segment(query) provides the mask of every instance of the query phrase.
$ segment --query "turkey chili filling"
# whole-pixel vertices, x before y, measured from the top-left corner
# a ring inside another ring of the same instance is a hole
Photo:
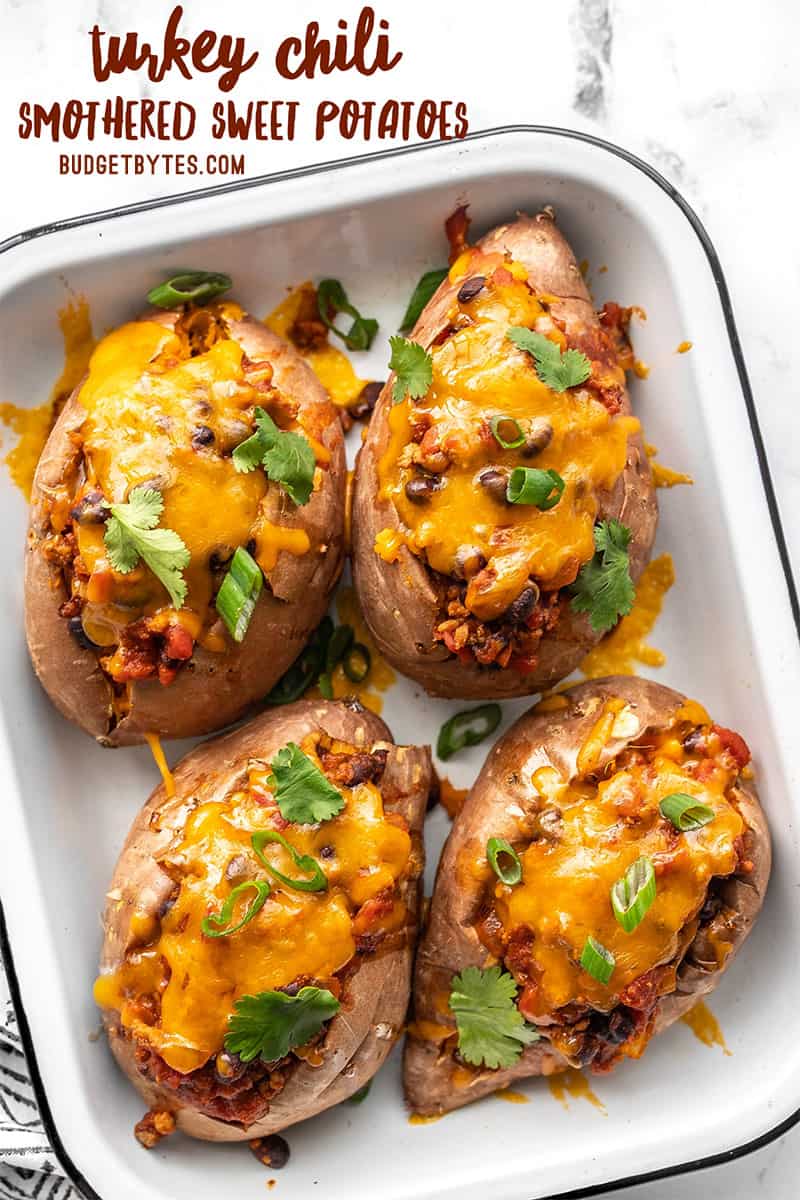
[[[94,995],[100,1007],[114,1012],[120,1034],[133,1045],[139,1072],[209,1116],[247,1126],[262,1116],[301,1060],[321,1063],[328,1022],[351,1003],[350,989],[364,956],[385,952],[404,942],[410,917],[403,896],[413,865],[411,836],[402,815],[385,811],[380,790],[388,751],[377,744],[367,751],[316,733],[281,749],[270,763],[251,760],[241,784],[223,799],[184,810],[169,847],[157,863],[174,885],[159,913],[132,913],[129,948],[119,968],[98,978]]]
[[[624,702],[610,699],[578,757],[578,775],[565,785],[553,767],[539,767],[532,780],[543,800],[532,841],[516,846],[491,838],[486,852],[493,882],[485,898],[476,927],[480,940],[503,967],[530,1040],[543,1036],[573,1065],[589,1065],[598,1072],[609,1070],[624,1056],[639,1057],[653,1032],[659,999],[675,992],[681,963],[701,959],[707,969],[721,969],[734,942],[728,934],[736,915],[727,909],[716,887],[729,876],[748,874],[748,828],[736,803],[736,784],[751,755],[740,736],[713,724],[699,705],[688,701],[665,730],[645,733],[596,773],[596,767],[615,721],[624,715]]]
[[[630,438],[641,426],[628,412],[624,370],[633,361],[625,333],[629,312],[611,304],[577,336],[551,310],[551,297],[534,292],[524,266],[507,255],[470,248],[461,253],[449,271],[449,283],[457,289],[447,324],[427,351],[415,343],[393,338],[394,401],[389,417],[390,439],[378,467],[380,498],[391,501],[400,519],[400,530],[380,530],[374,550],[387,561],[394,561],[402,544],[425,562],[440,587],[440,616],[433,637],[463,661],[527,672],[535,669],[540,638],[555,628],[565,603],[590,614],[594,630],[609,628],[631,605],[633,594],[626,555],[630,532],[618,521],[601,521],[601,499],[608,496],[625,470]],[[615,558],[617,579],[611,614],[592,610],[592,581],[584,572],[608,565],[609,554]]]
[[[186,304],[174,324],[144,319],[120,327],[99,341],[77,399],[86,416],[70,436],[80,449],[74,468],[47,500],[50,534],[40,543],[45,556],[61,571],[68,596],[60,611],[80,645],[94,650],[105,673],[122,694],[130,681],[153,678],[167,685],[192,655],[196,644],[219,654],[245,634],[248,614],[280,550],[299,556],[311,549],[307,532],[270,523],[265,511],[270,488],[282,487],[289,508],[306,503],[330,457],[320,442],[325,430],[314,428],[314,406],[303,412],[274,386],[271,362],[251,360],[230,329],[245,316],[235,303],[220,301],[201,307]],[[248,452],[254,440],[273,449],[270,467]]]

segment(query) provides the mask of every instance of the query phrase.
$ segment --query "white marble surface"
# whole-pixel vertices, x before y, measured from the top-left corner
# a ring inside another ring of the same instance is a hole
[[[324,97],[417,98],[423,95],[467,100],[472,130],[520,121],[583,128],[625,145],[653,163],[688,197],[707,225],[727,274],[793,562],[800,573],[800,420],[790,367],[795,341],[800,252],[795,163],[800,103],[797,60],[800,37],[800,9],[789,0],[762,0],[757,7],[740,0],[671,0],[667,5],[630,0],[566,0],[543,6],[527,0],[430,4],[417,0],[385,0],[375,6],[389,20],[404,61],[388,77],[362,80],[349,75],[293,84],[277,79],[271,62],[277,42],[312,19],[354,18],[362,5],[352,0],[271,5],[259,0],[186,0],[185,24],[190,33],[209,27],[245,35],[262,58],[236,88],[235,99],[284,97],[308,103]],[[193,180],[170,178],[58,178],[57,147],[17,139],[17,108],[23,98],[47,102],[60,97],[104,98],[111,87],[91,80],[87,31],[96,21],[114,33],[133,27],[157,37],[174,3],[167,0],[0,0],[0,124],[4,169],[0,238],[49,220],[188,188]],[[795,1198],[800,1190],[800,1129],[748,1158],[698,1174],[624,1191],[625,1200]],[[248,175],[364,151],[362,141],[314,143],[307,135],[295,141],[246,145]],[[115,95],[184,98],[202,108],[217,96],[213,78],[171,79],[154,86],[136,76],[112,85]],[[199,135],[191,149],[211,148]]]

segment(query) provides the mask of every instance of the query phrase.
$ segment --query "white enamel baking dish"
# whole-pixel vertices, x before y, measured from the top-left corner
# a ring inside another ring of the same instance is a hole
[[[265,313],[293,282],[327,276],[340,277],[365,313],[380,316],[382,335],[392,333],[419,273],[444,261],[443,219],[459,201],[468,201],[478,229],[551,202],[579,257],[589,260],[596,296],[644,306],[649,320],[636,331],[636,351],[651,367],[650,379],[634,386],[634,403],[663,462],[695,476],[695,486],[661,493],[659,548],[673,554],[678,576],[652,640],[669,658],[657,677],[702,699],[720,721],[747,734],[777,850],[772,884],[760,924],[711,1001],[733,1054],[707,1049],[681,1024],[653,1043],[643,1059],[592,1083],[607,1112],[578,1101],[565,1112],[540,1080],[526,1085],[527,1105],[489,1099],[427,1126],[411,1125],[402,1106],[397,1051],[361,1107],[343,1106],[288,1132],[293,1155],[277,1184],[280,1200],[412,1200],[523,1200],[563,1194],[581,1195],[722,1160],[775,1137],[800,1116],[800,1007],[796,1001],[800,939],[796,685],[800,679],[796,602],[721,267],[697,219],[670,186],[630,155],[585,136],[548,129],[519,128],[476,135],[463,142],[381,154],[75,221],[0,246],[1,396],[20,405],[43,401],[63,357],[55,314],[70,290],[88,296],[97,332],[135,314],[152,282],[173,265],[225,270],[235,278],[237,296],[257,314]],[[103,1041],[89,1038],[99,1021],[90,993],[100,938],[99,909],[128,822],[157,779],[147,750],[102,751],[57,715],[31,675],[22,634],[21,560],[26,516],[24,500],[3,474],[0,654],[0,757],[4,812],[0,848],[4,950],[46,1126],[78,1189],[102,1200],[263,1198],[266,1173],[245,1148],[211,1146],[175,1137],[146,1154],[131,1136],[141,1103],[115,1068]],[[398,740],[429,742],[455,705],[429,700],[403,681],[388,694],[384,712]],[[459,784],[470,782],[487,748],[483,745],[446,771]],[[429,884],[447,821],[437,812],[428,822]],[[362,373],[383,378],[387,356],[384,336],[366,359]],[[674,353],[685,338],[695,344],[690,354]],[[525,705],[506,704],[507,722]]]

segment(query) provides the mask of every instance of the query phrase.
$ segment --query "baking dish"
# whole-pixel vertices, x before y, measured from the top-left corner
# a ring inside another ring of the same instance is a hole
[[[526,1085],[527,1105],[490,1099],[431,1125],[410,1125],[402,1105],[397,1053],[360,1107],[343,1106],[290,1131],[292,1158],[278,1185],[286,1200],[306,1200],[317,1187],[331,1200],[444,1198],[514,1200],[591,1192],[719,1161],[777,1136],[800,1116],[800,1021],[794,996],[800,921],[795,898],[800,880],[793,687],[800,676],[796,599],[724,279],[708,239],[681,197],[648,167],[614,147],[568,131],[517,127],[475,135],[462,142],[399,150],[293,172],[32,231],[3,245],[0,307],[6,348],[0,368],[3,399],[18,404],[41,403],[62,363],[56,312],[70,292],[86,295],[98,330],[131,317],[156,275],[188,264],[232,274],[240,300],[258,314],[270,310],[289,284],[325,276],[339,277],[386,334],[393,332],[419,273],[444,261],[443,219],[458,202],[469,202],[479,230],[521,210],[550,202],[579,256],[589,261],[595,296],[643,306],[649,319],[635,330],[637,355],[651,366],[650,378],[634,385],[634,404],[663,462],[696,478],[695,486],[663,493],[658,549],[672,552],[678,576],[652,639],[668,658],[657,677],[701,697],[719,720],[748,734],[775,842],[776,864],[764,916],[712,1002],[732,1055],[702,1047],[682,1025],[654,1043],[644,1059],[592,1085],[606,1111],[578,1101],[565,1111],[540,1080]],[[156,781],[146,750],[104,751],[61,720],[32,678],[21,632],[21,574],[7,569],[0,582],[6,621],[0,629],[0,768],[3,772],[5,824],[0,846],[3,944],[39,1098],[51,1138],[80,1190],[106,1200],[263,1195],[265,1173],[245,1149],[173,1140],[146,1155],[131,1136],[141,1105],[92,1033],[98,1022],[90,991],[100,937],[98,913],[112,866],[132,815]],[[425,699],[410,683],[398,682],[385,699],[384,714],[399,741],[425,741],[459,705]],[[2,545],[7,562],[20,561],[26,517],[24,500],[4,475]],[[451,780],[465,785],[475,774],[486,747],[476,747],[447,767]],[[429,885],[447,822],[439,810],[428,821]],[[385,341],[379,338],[359,370],[378,379],[385,375]],[[520,701],[504,705],[504,726],[526,706]],[[675,348],[688,338],[693,351],[679,356]],[[187,747],[171,744],[171,760]]]

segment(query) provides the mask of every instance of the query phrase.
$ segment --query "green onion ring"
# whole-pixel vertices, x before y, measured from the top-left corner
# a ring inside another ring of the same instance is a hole
[[[187,303],[203,304],[232,288],[232,279],[227,274],[203,271],[187,271],[174,276],[151,289],[147,296],[148,303],[167,309]]]
[[[239,930],[253,919],[263,906],[271,891],[270,883],[264,881],[248,880],[233,888],[225,901],[219,914],[210,914],[201,921],[201,930],[205,936],[214,938],[231,935]],[[247,909],[242,919],[235,925],[225,928],[232,921],[233,911],[237,900],[245,891],[253,889],[257,895]]]
[[[565,489],[565,481],[557,472],[551,469],[545,470],[527,467],[516,467],[511,472],[507,484],[506,499],[513,504],[534,505],[542,511],[548,510],[558,503]]]
[[[216,609],[234,640],[239,644],[243,641],[263,585],[263,577],[261,569],[246,549],[239,546],[236,550],[215,601]]]
[[[348,650],[342,662],[342,667],[347,679],[354,683],[362,683],[368,676],[372,666],[370,651],[364,644],[355,641]]]
[[[454,715],[442,727],[437,738],[437,754],[440,759],[446,760],[465,747],[475,745],[481,742],[497,728],[502,718],[502,711],[499,704],[491,703],[472,709],[463,711]]]
[[[639,925],[656,898],[656,880],[653,865],[649,858],[641,856],[627,869],[624,875],[613,884],[610,890],[611,904],[617,921],[626,933],[630,933]]]
[[[492,837],[487,841],[487,858],[496,876],[507,886],[514,886],[522,881],[522,863],[517,853],[508,841],[502,838]],[[510,865],[504,867],[500,861],[501,856],[512,859]]]
[[[490,426],[494,438],[503,449],[515,449],[525,444],[525,435],[519,423],[515,418],[498,414],[491,418]],[[501,432],[501,428],[505,425],[514,426],[515,432],[513,440],[507,440]]]
[[[679,831],[684,832],[702,827],[714,819],[714,810],[695,798],[683,793],[673,793],[660,800],[659,809],[662,816],[670,821]]]
[[[605,985],[609,982],[615,968],[616,963],[614,955],[593,937],[588,935],[580,957],[580,966],[598,982]]]
[[[352,645],[354,638],[353,628],[347,624],[342,624],[335,628],[328,644],[325,662],[326,672],[330,674],[342,660]]]
[[[328,881],[320,865],[313,856],[300,854],[279,832],[266,830],[253,833],[251,839],[253,849],[260,862],[272,875],[285,885],[300,891],[313,892],[327,890]],[[277,870],[263,854],[263,846],[268,843],[278,843],[290,854],[296,867],[302,871],[311,873],[312,878],[305,880],[291,878]]]

